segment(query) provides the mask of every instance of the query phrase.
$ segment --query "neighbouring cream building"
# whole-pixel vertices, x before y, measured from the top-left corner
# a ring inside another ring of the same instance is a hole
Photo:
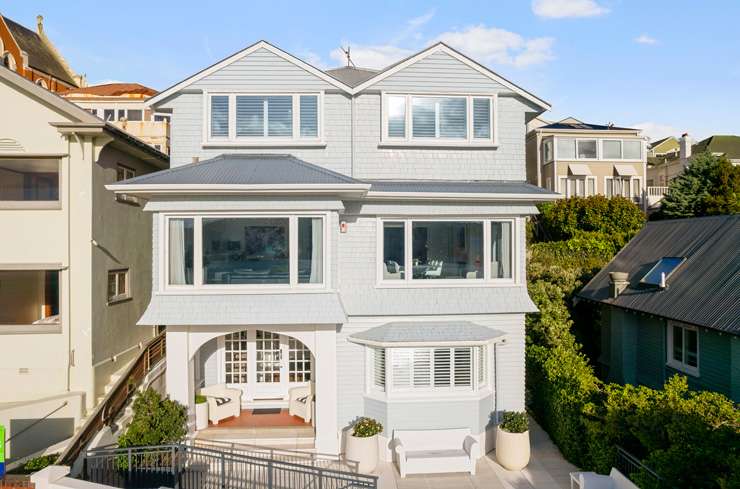
[[[63,97],[85,109],[92,114],[122,129],[164,153],[169,154],[170,122],[171,114],[162,112],[155,112],[146,106],[146,101],[151,97],[157,94],[156,90],[137,83],[111,83],[71,89],[63,93]]]
[[[151,288],[151,216],[141,212],[137,200],[106,191],[105,184],[169,167],[167,156],[14,72],[0,66],[0,111],[24,117],[0,117],[0,228],[4,234],[0,243],[0,423],[8,429],[7,455],[12,462],[71,436],[83,417],[97,404],[112,376],[136,356],[141,344],[153,336],[155,329],[134,326],[148,302]]]
[[[539,118],[529,122],[526,146],[527,178],[530,183],[555,191],[567,197],[575,196],[604,195],[610,197],[619,195],[634,200],[638,205],[643,206],[646,177],[646,140],[639,129],[585,123],[573,118],[564,119],[558,122],[549,123]]]

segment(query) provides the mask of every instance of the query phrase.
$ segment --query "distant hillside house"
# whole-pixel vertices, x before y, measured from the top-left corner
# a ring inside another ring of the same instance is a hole
[[[646,158],[645,140],[640,129],[588,123],[571,117],[551,124],[537,117],[527,124],[526,153],[527,179],[529,183],[557,192],[566,197],[578,196],[603,195],[608,197],[621,196],[631,199],[642,207],[644,202],[644,194]]]
[[[694,156],[707,151],[716,156],[723,156],[727,158],[735,165],[740,165],[740,136],[732,135],[714,135],[695,143],[689,134],[683,134],[679,141],[679,150],[648,157],[648,186],[668,186],[671,181],[681,174],[691,161]]]
[[[171,113],[153,111],[145,105],[147,100],[158,93],[155,89],[136,83],[109,83],[72,89],[62,94],[63,97],[104,120],[111,123],[144,141],[165,154],[169,154],[169,146]]]
[[[687,375],[690,388],[717,391],[740,403],[740,246],[740,215],[732,215],[651,222],[603,269],[579,293],[577,298],[598,303],[601,309],[601,355],[598,360],[605,378],[610,381],[659,388],[674,374]]]
[[[72,88],[76,88],[85,84],[84,76],[77,75],[70,67],[46,35],[43,26],[43,19],[41,15],[37,16],[37,30],[34,31],[0,14],[0,61],[3,66],[18,73],[25,78],[37,84],[54,92],[63,92]]]

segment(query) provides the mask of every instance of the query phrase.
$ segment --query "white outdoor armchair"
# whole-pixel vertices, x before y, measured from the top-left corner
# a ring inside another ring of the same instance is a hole
[[[198,393],[206,397],[208,405],[208,419],[214,424],[218,424],[219,421],[232,416],[237,417],[241,414],[241,399],[242,391],[239,389],[228,388],[225,384],[217,384],[201,388]]]
[[[312,414],[314,402],[313,384],[307,384],[309,385],[296,387],[289,389],[289,414],[303,418],[305,422],[310,422],[312,418]]]
[[[576,487],[580,489],[640,489],[616,468],[612,468],[609,475],[602,475],[591,472],[574,472],[570,473],[571,483],[571,489],[576,489]]]

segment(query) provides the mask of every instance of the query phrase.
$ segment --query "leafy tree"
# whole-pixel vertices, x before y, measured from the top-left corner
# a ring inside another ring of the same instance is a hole
[[[161,445],[181,442],[187,434],[187,408],[175,401],[163,397],[156,391],[150,388],[138,395],[133,405],[133,418],[125,433],[120,436],[118,443],[120,448],[138,446]]]
[[[681,218],[740,213],[740,166],[733,166],[731,162],[723,156],[715,156],[706,151],[695,156],[684,172],[670,183],[668,191],[661,203],[661,208],[654,218]]]

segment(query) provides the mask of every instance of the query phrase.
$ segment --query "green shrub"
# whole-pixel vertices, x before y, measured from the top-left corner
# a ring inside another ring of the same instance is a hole
[[[148,389],[138,395],[133,404],[133,418],[130,424],[118,440],[119,447],[158,445],[177,443],[183,440],[187,434],[187,408],[175,401],[162,397],[156,390]]]
[[[364,438],[373,436],[382,432],[383,428],[382,424],[374,419],[367,417],[361,417],[353,426],[353,430],[352,435],[356,437]]]
[[[528,422],[528,416],[526,412],[505,412],[502,417],[502,421],[500,425],[501,430],[510,433],[524,433],[529,429]]]
[[[543,240],[554,241],[568,240],[576,236],[580,232],[595,232],[612,236],[623,244],[641,229],[645,221],[645,216],[637,205],[629,199],[618,197],[610,198],[600,195],[586,197],[574,197],[540,205],[541,214],[538,219],[540,226],[540,234]]]
[[[202,404],[207,402],[207,397],[203,395],[197,394],[194,400],[195,404]]]
[[[14,474],[32,474],[54,464],[60,455],[59,453],[53,453],[32,458],[26,461],[22,466],[11,471]]]

